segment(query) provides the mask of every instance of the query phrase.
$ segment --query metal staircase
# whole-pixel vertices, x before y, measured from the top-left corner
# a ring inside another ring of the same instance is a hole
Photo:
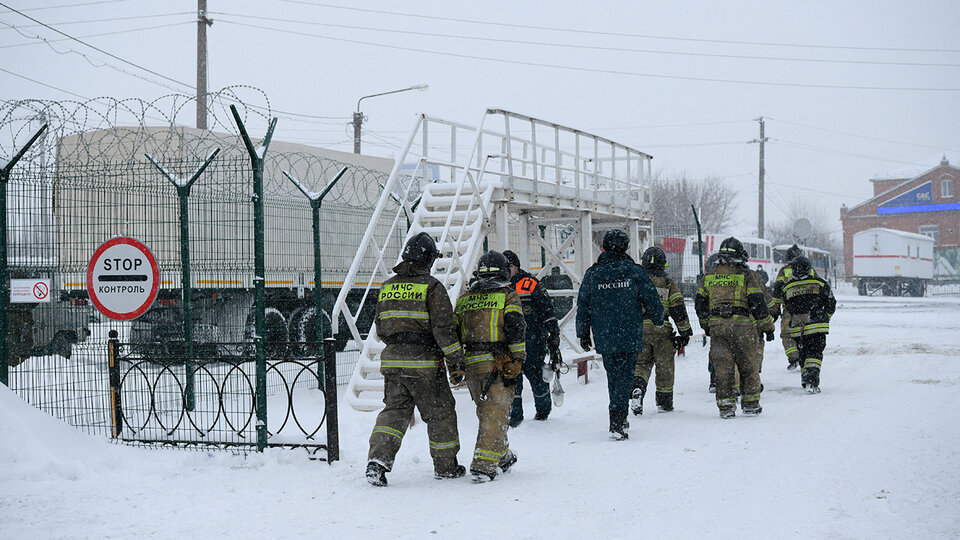
[[[394,166],[336,302],[332,316],[335,321],[342,315],[355,340],[363,344],[347,391],[347,402],[357,410],[375,410],[382,407],[383,382],[379,372],[379,353],[385,348],[372,327],[364,340],[358,324],[360,307],[347,304],[350,289],[363,288],[364,299],[373,298],[399,257],[405,239],[420,232],[429,232],[444,255],[433,267],[433,274],[445,285],[453,302],[465,287],[484,249],[515,250],[526,265],[538,247],[544,260],[539,271],[540,278],[556,267],[570,279],[571,289],[550,291],[553,296],[575,296],[583,273],[595,259],[597,238],[608,228],[625,228],[631,238],[631,252],[635,259],[652,237],[652,219],[649,208],[650,155],[615,142],[564,126],[502,110],[489,109],[477,128],[422,115]],[[561,329],[575,316],[575,306],[560,321]],[[579,344],[568,340],[569,347],[580,353]]]

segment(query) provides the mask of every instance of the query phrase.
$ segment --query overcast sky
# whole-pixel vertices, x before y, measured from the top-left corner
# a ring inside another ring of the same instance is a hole
[[[723,177],[740,193],[737,234],[756,231],[758,154],[758,116],[766,117],[767,223],[779,221],[795,197],[823,205],[838,231],[840,204],[852,206],[872,196],[871,176],[906,166],[929,167],[946,151],[960,159],[960,1],[744,1],[596,2],[440,1],[207,0],[213,25],[209,30],[209,89],[241,84],[263,89],[275,109],[321,118],[281,118],[274,138],[352,151],[349,118],[360,96],[426,83],[430,90],[365,99],[364,153],[391,157],[410,133],[416,113],[423,112],[475,125],[487,107],[499,107],[596,133],[653,154],[654,170]],[[0,6],[0,82],[2,99],[76,99],[106,96],[152,99],[175,90],[191,94],[196,78],[196,0],[0,0],[23,15]],[[97,51],[25,18],[25,14],[103,51]],[[192,126],[192,112],[179,119]]]

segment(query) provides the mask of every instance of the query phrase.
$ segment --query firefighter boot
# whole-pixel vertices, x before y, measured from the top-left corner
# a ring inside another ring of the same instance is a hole
[[[808,393],[815,394],[820,392],[819,384],[820,380],[820,369],[816,367],[804,367],[802,374],[802,385]]]
[[[385,475],[387,470],[383,465],[374,461],[370,461],[367,466],[365,475],[368,482],[373,486],[384,487],[388,485],[388,483]]]
[[[506,473],[518,460],[516,454],[509,449],[506,454],[501,459],[498,465],[501,472]]]
[[[619,441],[628,439],[629,438],[627,430],[628,426],[627,421],[627,415],[626,411],[610,411],[609,414],[611,439]]]
[[[656,394],[656,402],[659,412],[668,412],[673,411],[673,392],[662,392],[658,391]]]
[[[633,388],[631,394],[630,408],[634,415],[642,415],[643,409],[643,401],[647,386],[647,381],[641,377],[634,377]]]
[[[456,457],[445,457],[443,458],[435,458],[434,460],[435,478],[440,479],[458,478],[464,476],[466,471],[465,467],[459,464]]]

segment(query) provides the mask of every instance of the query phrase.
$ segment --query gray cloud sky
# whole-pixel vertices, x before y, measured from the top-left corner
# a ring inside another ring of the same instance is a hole
[[[476,125],[486,107],[500,107],[591,131],[654,154],[654,170],[723,176],[741,192],[739,233],[750,233],[756,225],[758,147],[746,143],[758,136],[757,116],[767,117],[767,221],[779,220],[794,197],[819,202],[836,218],[841,202],[852,206],[871,195],[870,176],[960,151],[960,36],[956,31],[960,4],[954,1],[672,2],[475,2],[409,1],[401,3],[304,0],[207,0],[214,24],[209,30],[210,89],[242,83],[264,90],[275,109],[329,118],[280,121],[275,138],[352,150],[346,124],[360,96],[427,82],[431,89],[369,99],[362,104],[367,117],[364,152],[389,156],[403,144],[419,111]],[[0,6],[0,81],[5,99],[32,98],[67,99],[102,96],[155,98],[174,89],[186,92],[195,81],[196,1],[94,0],[2,0],[9,6],[90,44],[157,74],[152,74],[70,40],[42,44],[30,35],[55,40],[64,37]],[[192,125],[192,112],[181,119]]]

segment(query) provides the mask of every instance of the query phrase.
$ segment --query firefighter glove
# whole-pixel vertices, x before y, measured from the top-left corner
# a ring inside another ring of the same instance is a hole
[[[581,348],[585,351],[588,351],[592,349],[592,342],[590,336],[585,336],[587,337],[581,337],[580,340],[580,344]]]
[[[547,341],[548,350],[559,350],[560,346],[560,339],[559,332],[555,331],[549,333]]]
[[[766,341],[773,341],[774,339],[774,333],[772,330],[766,332]]]
[[[683,348],[688,344],[690,339],[688,335],[680,335],[672,337],[674,345],[678,350]]]
[[[505,382],[508,379],[514,379],[522,373],[522,364],[508,355],[497,356],[498,364],[498,369]]]
[[[449,380],[452,385],[458,385],[462,383],[464,379],[465,375],[465,367],[464,363],[460,362],[455,364],[454,364],[449,367]]]

